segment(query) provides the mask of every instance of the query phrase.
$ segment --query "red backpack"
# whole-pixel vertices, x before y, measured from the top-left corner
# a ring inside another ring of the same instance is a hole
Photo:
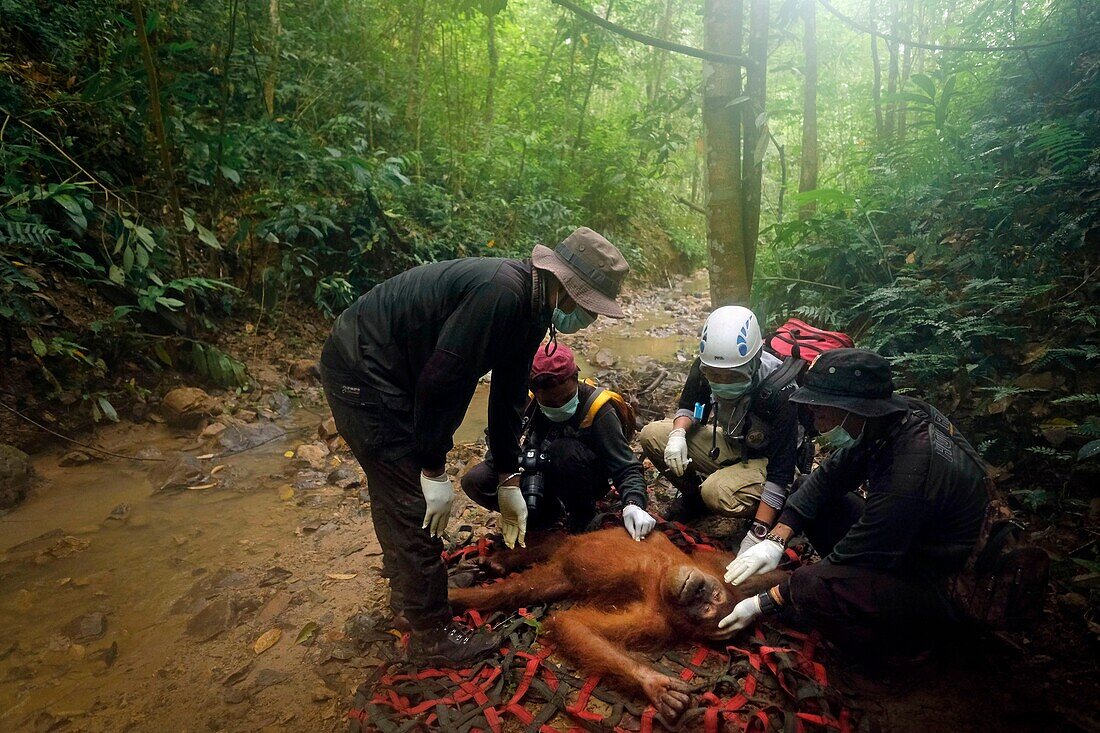
[[[795,318],[790,318],[765,340],[765,347],[773,354],[784,359],[791,356],[810,363],[825,351],[841,348],[854,348],[854,341],[846,333],[829,331],[815,327]]]

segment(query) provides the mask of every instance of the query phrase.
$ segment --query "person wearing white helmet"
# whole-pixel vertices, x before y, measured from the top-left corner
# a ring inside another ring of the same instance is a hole
[[[741,545],[742,551],[762,541],[782,510],[795,473],[798,426],[797,410],[787,400],[795,385],[772,389],[766,379],[782,366],[781,360],[764,350],[758,319],[750,309],[739,306],[722,306],[711,313],[701,332],[699,357],[692,363],[674,418],[648,424],[638,436],[645,455],[681,492],[669,513],[671,518],[684,520],[709,512],[729,517],[754,519]]]

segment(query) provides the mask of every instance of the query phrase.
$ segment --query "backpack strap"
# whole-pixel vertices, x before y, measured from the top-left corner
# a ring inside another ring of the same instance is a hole
[[[808,363],[794,355],[786,358],[779,367],[765,378],[757,389],[753,402],[754,412],[764,418],[771,419],[776,413],[778,406],[778,397],[783,391],[796,383]]]
[[[588,398],[585,403],[583,411],[584,416],[578,427],[582,429],[590,427],[593,423],[597,414],[604,404],[613,399],[613,393],[606,389],[597,387]]]

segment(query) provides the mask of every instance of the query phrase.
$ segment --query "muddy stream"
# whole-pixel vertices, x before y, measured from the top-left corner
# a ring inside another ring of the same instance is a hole
[[[283,390],[294,402],[268,421],[254,409],[275,392],[227,399],[226,410],[237,415],[220,419],[249,437],[284,434],[246,451],[230,455],[220,437],[151,422],[101,428],[92,440],[107,451],[173,460],[190,455],[182,469],[191,476],[173,488],[171,466],[162,461],[95,460],[77,465],[60,465],[71,446],[52,447],[33,457],[39,483],[26,502],[0,519],[0,730],[339,730],[351,694],[377,661],[353,654],[349,636],[385,603],[385,585],[378,576],[380,557],[359,468],[347,452],[317,443],[317,427],[328,414],[317,384],[294,383]],[[699,319],[684,323],[683,312],[653,306],[657,299],[638,295],[625,323],[603,323],[564,340],[576,349],[586,377],[642,360],[686,361],[694,348]],[[481,384],[455,442],[478,443],[483,435],[489,385]],[[694,304],[705,300],[706,275],[682,281],[665,298],[687,295]],[[450,528],[483,521],[483,514],[458,499]],[[457,468],[481,454],[480,445],[458,446]],[[298,447],[312,443],[321,449],[306,455]]]

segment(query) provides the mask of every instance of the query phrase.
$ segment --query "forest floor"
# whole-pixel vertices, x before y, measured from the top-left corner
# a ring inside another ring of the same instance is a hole
[[[245,357],[259,388],[247,394],[213,394],[217,414],[187,429],[168,426],[154,410],[141,422],[101,428],[90,439],[103,449],[147,460],[95,459],[58,444],[32,457],[38,483],[26,502],[0,518],[0,729],[16,731],[343,730],[354,693],[383,660],[362,654],[356,636],[385,615],[387,588],[379,573],[381,559],[361,471],[341,441],[326,432],[327,409],[318,382],[295,361],[316,355],[325,336],[324,323],[306,317],[287,319],[275,335],[241,329],[228,339],[236,355]],[[1100,700],[1094,639],[1080,618],[1084,609],[1052,603],[1037,634],[954,645],[913,666],[869,671],[830,657],[824,661],[832,679],[874,726],[883,731],[1096,730]],[[585,361],[585,372],[613,388],[641,393],[640,413],[649,420],[672,409],[708,306],[704,279],[696,277],[627,293],[625,324],[599,322],[582,337],[563,337]],[[454,475],[481,458],[486,389],[481,386],[448,465]],[[495,531],[495,519],[458,494],[449,533],[469,527],[478,535]],[[672,497],[669,487],[647,470],[658,513]],[[711,520],[700,527],[718,540],[738,540],[729,524]]]

